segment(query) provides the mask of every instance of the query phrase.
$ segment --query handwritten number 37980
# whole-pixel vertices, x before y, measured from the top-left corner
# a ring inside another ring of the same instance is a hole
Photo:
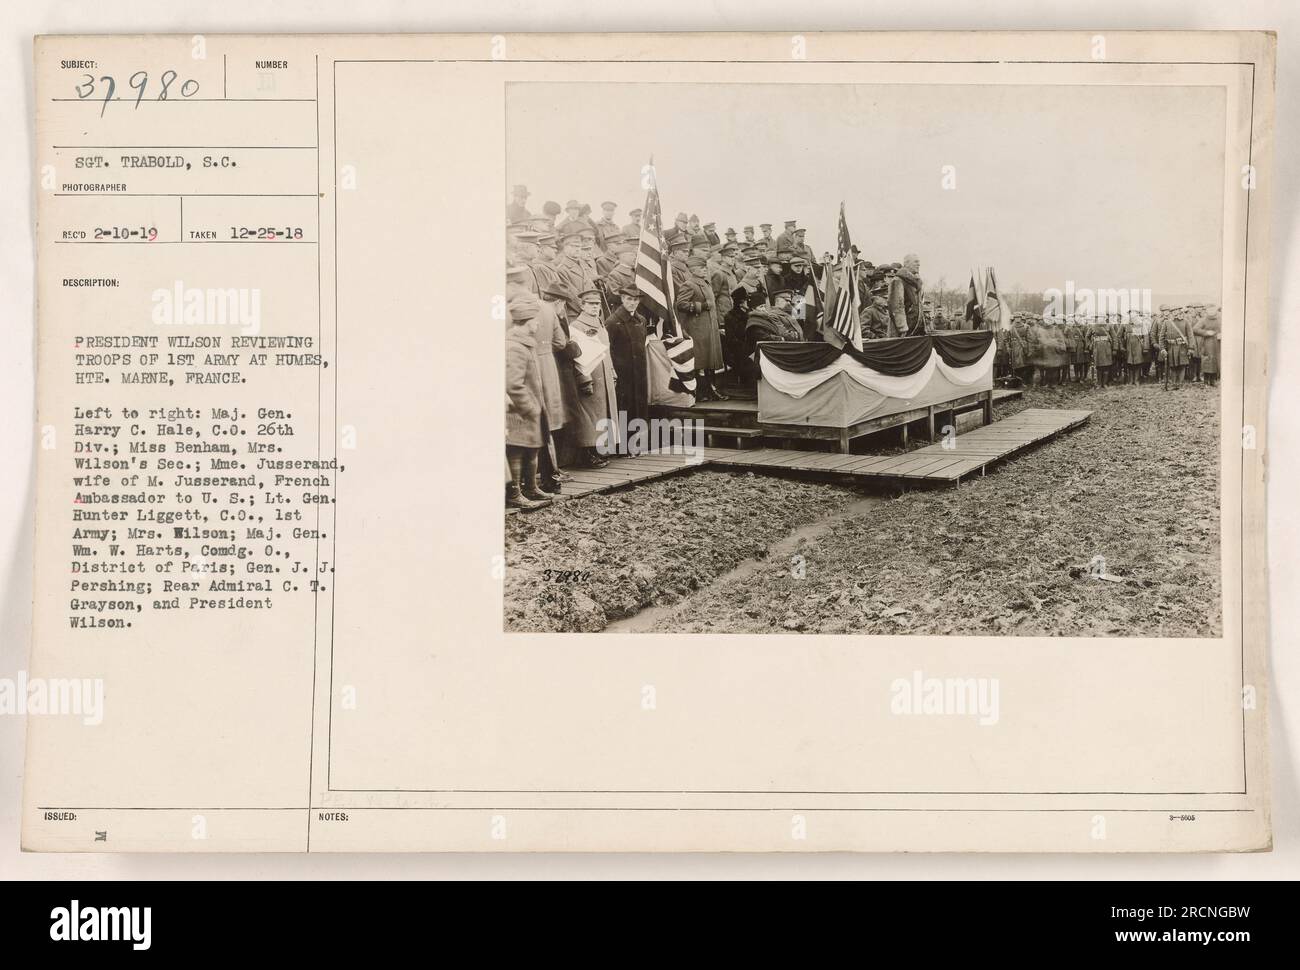
[[[169,91],[179,75],[173,70],[165,70],[150,89],[148,72],[142,70],[132,74],[128,82],[131,89],[136,91],[135,105],[137,109],[146,95],[146,90],[156,89],[157,93],[153,100],[163,101],[168,99]],[[85,100],[94,96],[97,84],[103,83],[101,118],[104,114],[108,103],[114,99],[116,88],[116,82],[113,76],[102,76],[97,79],[92,75],[86,74],[82,83],[77,85],[75,89],[79,98]],[[189,98],[199,91],[199,82],[193,79],[189,79],[182,82],[179,87],[180,97]]]

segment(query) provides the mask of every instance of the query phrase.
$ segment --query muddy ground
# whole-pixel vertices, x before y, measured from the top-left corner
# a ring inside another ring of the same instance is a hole
[[[507,522],[506,628],[514,630],[599,630],[618,618],[617,630],[695,632],[1134,636],[1215,636],[1221,629],[1218,469],[1219,389],[1194,384],[1166,392],[1161,386],[1107,387],[1030,388],[1024,399],[998,406],[998,417],[1030,406],[1093,409],[1091,424],[1033,449],[954,489],[887,494],[755,475],[701,471],[607,495],[581,498]],[[543,568],[588,570],[590,577],[574,585],[542,582]]]
[[[772,545],[798,527],[836,512],[858,497],[854,488],[703,469],[614,492],[564,500],[544,510],[507,517],[506,531],[505,619],[507,631],[602,631],[610,621],[634,615],[648,606],[674,604],[747,560],[766,559]],[[561,574],[570,572],[583,574],[577,582]]]

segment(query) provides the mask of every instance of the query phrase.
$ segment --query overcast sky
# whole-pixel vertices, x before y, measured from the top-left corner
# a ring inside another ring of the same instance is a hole
[[[1221,273],[1225,98],[1222,88],[1155,86],[790,85],[513,83],[507,92],[507,178],[530,187],[529,209],[574,198],[591,204],[597,219],[602,200],[616,201],[618,224],[645,201],[639,185],[641,167],[653,153],[667,223],[681,210],[726,228],[771,221],[775,236],[789,218],[808,228],[808,242],[818,254],[834,247],[837,208],[843,199],[853,240],[872,262],[900,260],[908,252],[919,254],[927,287],[946,276],[947,287],[964,287],[972,264],[992,264],[1004,289],[1065,287],[1152,289],[1155,300],[1178,294],[1218,301]],[[956,190],[940,187],[945,165],[956,168]]]

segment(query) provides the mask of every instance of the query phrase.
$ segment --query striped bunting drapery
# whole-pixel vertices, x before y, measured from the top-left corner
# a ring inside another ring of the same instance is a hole
[[[661,208],[652,158],[646,170],[649,182],[642,218],[634,278],[642,297],[642,306],[656,322],[655,329],[663,343],[673,368],[669,389],[676,393],[695,394],[694,355],[693,343],[689,336],[681,332],[675,317],[673,280],[663,236]]]
[[[991,371],[996,348],[992,332],[986,330],[948,333],[867,341],[861,351],[846,345],[841,349],[823,342],[764,342],[759,344],[760,366],[764,380],[775,389],[794,398],[803,397],[810,390],[840,373],[844,373],[861,385],[889,397],[909,399],[924,389],[937,368],[952,384],[969,385],[982,381]]]
[[[759,348],[765,356],[783,370],[798,373],[808,373],[830,365],[841,356],[848,356],[868,368],[890,376],[906,376],[921,370],[933,350],[948,365],[954,367],[968,366],[980,359],[993,339],[991,330],[945,332],[908,337],[868,340],[860,350],[848,347],[839,348],[823,342],[761,342]]]

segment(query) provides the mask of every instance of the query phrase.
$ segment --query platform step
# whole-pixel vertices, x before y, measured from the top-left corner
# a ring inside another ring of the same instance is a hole
[[[665,405],[654,405],[649,409],[652,418],[683,420],[703,420],[709,428],[758,428],[757,403],[753,401],[728,401],[724,402],[710,402],[688,407]]]
[[[704,425],[703,430],[706,435],[715,435],[743,438],[755,438],[762,437],[764,433],[761,429],[744,427]]]

